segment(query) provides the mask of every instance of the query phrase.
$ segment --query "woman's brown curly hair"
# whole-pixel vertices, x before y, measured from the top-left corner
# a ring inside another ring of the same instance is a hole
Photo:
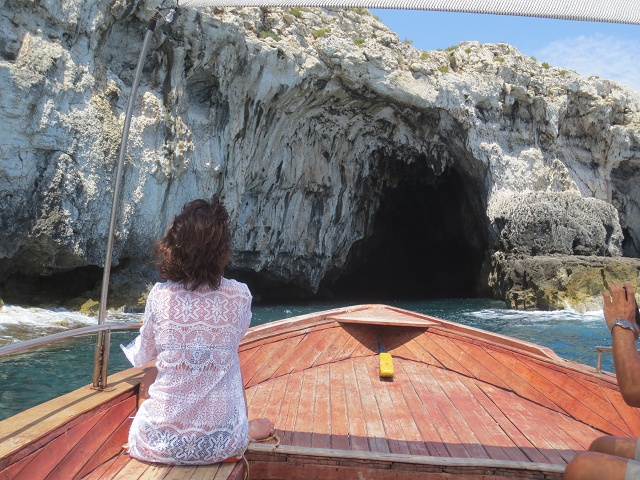
[[[225,267],[231,259],[231,236],[228,213],[222,202],[215,195],[210,201],[199,199],[187,203],[180,214],[175,217],[167,232],[157,243],[155,247],[156,261],[161,277],[182,284],[192,291],[204,285],[215,289],[219,288]]]

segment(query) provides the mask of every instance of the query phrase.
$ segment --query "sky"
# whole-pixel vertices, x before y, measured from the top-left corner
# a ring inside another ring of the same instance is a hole
[[[546,62],[551,66],[575,71],[585,77],[594,76],[615,81],[630,87],[640,94],[640,25],[633,25],[534,18],[496,15],[440,12],[413,10],[390,10],[370,9],[376,15],[399,36],[400,40],[411,40],[414,47],[423,50],[443,49],[466,40],[474,40],[483,43],[506,43],[515,47],[523,54],[535,57],[540,62]]]

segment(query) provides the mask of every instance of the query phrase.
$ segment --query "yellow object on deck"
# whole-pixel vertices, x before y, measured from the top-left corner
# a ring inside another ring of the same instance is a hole
[[[380,364],[379,367],[379,371],[380,377],[387,378],[394,376],[394,371],[393,362],[391,354],[382,351],[379,355],[379,360]]]

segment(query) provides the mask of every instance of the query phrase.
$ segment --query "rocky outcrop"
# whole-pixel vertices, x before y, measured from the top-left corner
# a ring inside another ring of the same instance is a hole
[[[230,210],[234,232],[232,274],[249,283],[256,295],[371,294],[473,295],[489,291],[508,299],[517,282],[503,273],[510,257],[545,255],[618,258],[640,256],[640,97],[626,87],[541,64],[506,44],[488,45],[466,42],[445,52],[422,52],[405,43],[365,10],[253,9],[186,10],[172,23],[161,22],[144,68],[128,149],[122,210],[114,253],[114,289],[138,295],[155,279],[148,263],[150,247],[182,205],[193,198],[221,195]],[[19,0],[5,5],[0,21],[0,139],[0,286],[5,296],[18,285],[64,286],[70,296],[79,296],[96,285],[104,257],[114,171],[128,94],[150,11],[142,1],[38,3]]]
[[[492,257],[494,268],[489,280],[490,285],[495,288],[494,295],[504,299],[509,307],[523,309],[531,308],[554,309],[568,308],[581,311],[602,309],[602,297],[605,281],[609,284],[622,283],[629,281],[637,292],[640,284],[640,263],[639,259],[584,256],[558,256],[542,255],[538,256],[508,255],[498,252]]]

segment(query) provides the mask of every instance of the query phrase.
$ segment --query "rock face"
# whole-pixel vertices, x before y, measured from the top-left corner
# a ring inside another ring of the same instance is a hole
[[[156,279],[148,265],[150,247],[187,200],[222,195],[232,217],[235,255],[230,268],[232,275],[248,282],[257,296],[301,296],[317,293],[368,295],[380,301],[384,295],[470,296],[489,293],[508,299],[527,288],[510,269],[522,264],[521,258],[552,255],[604,265],[609,258],[640,257],[640,97],[626,87],[541,64],[505,44],[489,45],[467,42],[443,52],[422,52],[405,43],[365,10],[253,9],[186,10],[171,23],[160,21],[146,60],[133,119],[124,176],[124,190],[114,252],[114,290],[141,293]],[[0,20],[0,203],[0,296],[37,284],[57,295],[84,296],[101,279],[117,154],[129,92],[152,4],[132,0],[44,2],[17,0],[5,5]],[[525,306],[555,306],[530,300]]]

